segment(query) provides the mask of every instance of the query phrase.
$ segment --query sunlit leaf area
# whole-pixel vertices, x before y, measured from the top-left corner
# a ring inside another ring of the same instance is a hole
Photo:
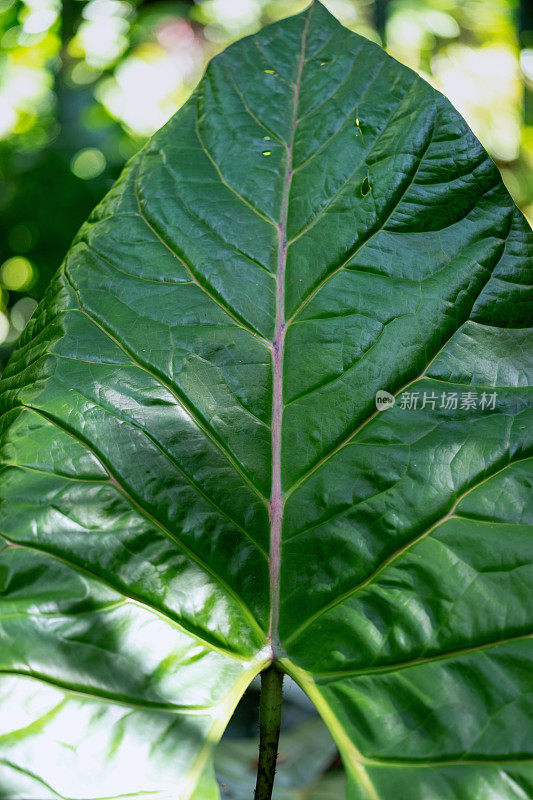
[[[116,179],[125,161],[183,104],[199,80],[209,59],[232,42],[267,24],[304,8],[308,0],[200,0],[196,2],[144,0],[0,0],[0,366],[4,363],[81,222]],[[446,94],[466,119],[499,167],[512,196],[531,222],[533,218],[533,10],[526,0],[418,0],[325,0],[325,5],[347,27],[385,46],[389,53],[418,72]]]

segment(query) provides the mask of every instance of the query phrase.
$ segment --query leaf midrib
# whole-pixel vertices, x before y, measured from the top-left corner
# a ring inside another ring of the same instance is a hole
[[[288,244],[287,229],[290,191],[294,172],[293,167],[293,149],[298,117],[298,110],[300,91],[304,66],[308,32],[314,5],[308,10],[302,32],[297,76],[294,86],[293,113],[289,139],[286,145],[286,171],[281,206],[280,222],[277,226],[278,234],[278,267],[276,277],[276,311],[274,340],[272,346],[272,372],[273,378],[272,401],[272,424],[271,445],[272,473],[271,496],[269,504],[270,534],[269,572],[270,578],[270,601],[269,640],[273,660],[280,645],[279,634],[281,544],[285,496],[282,489],[281,470],[282,422],[284,405],[283,400],[283,364],[286,328],[285,307],[285,278]]]

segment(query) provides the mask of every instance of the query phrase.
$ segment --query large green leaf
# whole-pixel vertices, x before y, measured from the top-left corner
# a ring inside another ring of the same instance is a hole
[[[448,100],[373,44],[343,29],[318,3],[303,13],[236,44],[212,62],[195,95],[132,162],[80,233],[6,369],[2,386],[0,693],[0,796],[2,800],[125,797],[207,800],[218,796],[212,765],[213,749],[247,684],[274,658],[306,690],[331,730],[346,763],[351,797],[360,800],[520,800],[533,796],[531,725],[531,509],[526,506],[532,477],[531,310],[527,294],[529,231],[485,152]],[[377,412],[374,393],[381,388],[399,397],[395,407]],[[406,393],[419,392],[418,408],[405,408]],[[441,404],[456,392],[458,408]]]

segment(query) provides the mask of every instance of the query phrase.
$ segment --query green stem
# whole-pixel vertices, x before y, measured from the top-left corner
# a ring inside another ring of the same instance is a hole
[[[283,674],[273,666],[261,673],[260,718],[260,737],[258,767],[256,787],[254,796],[255,800],[271,800],[275,776],[281,720],[282,704],[282,692]]]

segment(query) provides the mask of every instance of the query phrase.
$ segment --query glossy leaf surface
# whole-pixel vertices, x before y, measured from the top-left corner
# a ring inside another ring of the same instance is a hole
[[[449,101],[375,45],[341,27],[318,3],[302,14],[265,29],[214,59],[194,96],[139,154],[81,231],[5,371],[2,384],[0,544],[0,799],[35,800],[137,797],[159,800],[210,800],[218,796],[212,765],[213,749],[247,684],[274,657],[311,697],[339,746],[348,774],[350,800],[523,800],[532,796],[531,534],[532,430],[531,234],[487,155]],[[378,413],[374,402],[378,389],[396,395],[396,406]]]

